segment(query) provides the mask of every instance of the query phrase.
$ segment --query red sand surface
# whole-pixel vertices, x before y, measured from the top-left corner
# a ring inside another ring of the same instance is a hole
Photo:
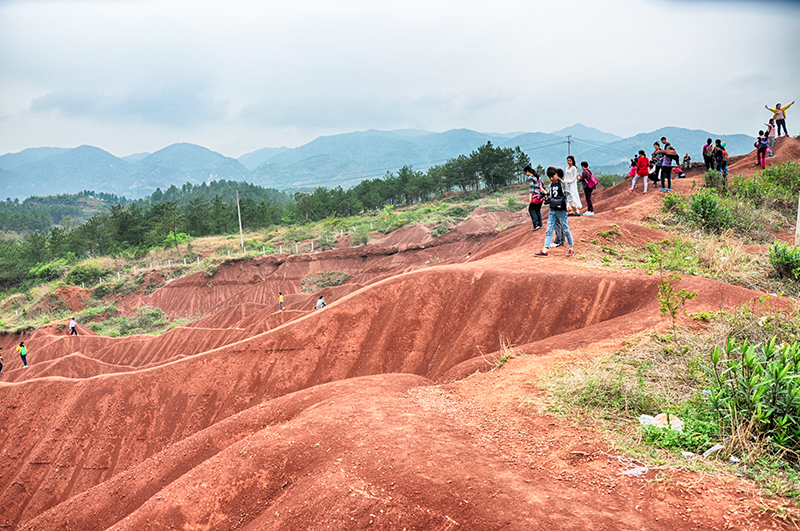
[[[769,511],[781,501],[762,499],[752,483],[731,477],[714,479],[678,469],[652,470],[638,478],[622,474],[629,466],[601,434],[577,428],[530,406],[538,377],[557,363],[610,351],[633,335],[664,324],[658,309],[658,277],[639,271],[596,270],[580,264],[581,241],[615,225],[623,242],[642,243],[663,239],[667,234],[635,224],[660,206],[660,194],[631,194],[626,183],[597,193],[597,216],[571,219],[578,256],[568,261],[560,248],[543,260],[532,256],[542,246],[544,231],[532,232],[525,214],[475,212],[470,220],[437,239],[421,229],[399,231],[370,246],[230,263],[209,279],[201,273],[170,282],[153,294],[129,298],[130,306],[156,305],[172,316],[197,316],[197,321],[156,336],[100,337],[81,327],[79,337],[70,337],[56,324],[23,337],[30,349],[28,369],[9,351],[19,336],[1,336],[6,360],[0,392],[0,529],[55,530],[241,529],[246,530],[344,529],[678,529],[789,529]],[[688,306],[689,311],[724,309],[756,299],[763,294],[706,279],[685,276],[680,286],[700,293]],[[301,293],[301,280],[310,274],[334,270],[352,275],[344,285],[323,289],[328,308],[312,310],[318,295]],[[491,371],[505,340],[527,355]],[[673,186],[687,193],[699,169]],[[277,309],[277,291],[284,291],[287,311]]]

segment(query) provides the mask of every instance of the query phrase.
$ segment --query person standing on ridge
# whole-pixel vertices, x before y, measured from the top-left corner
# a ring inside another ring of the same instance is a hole
[[[649,172],[649,161],[644,150],[640,150],[636,162],[637,163],[636,170],[636,174],[633,178],[632,184],[629,191],[633,192],[637,181],[640,177],[643,181],[644,189],[643,195],[647,194],[649,179],[648,180]]]
[[[21,358],[23,365],[24,368],[27,368],[28,365],[27,360],[27,349],[24,344],[24,342],[20,342],[19,346],[16,347],[16,350],[19,354]]]
[[[580,179],[583,185],[583,189],[586,200],[588,210],[582,215],[587,216],[591,216],[595,215],[592,200],[592,194],[599,181],[594,177],[592,172],[589,170],[587,161],[582,161],[581,164],[582,171]]]
[[[322,296],[321,294],[317,302],[316,303],[316,309],[320,309],[326,306],[327,305],[323,298],[323,294]]]
[[[525,173],[528,178],[530,193],[530,198],[528,210],[532,221],[534,232],[543,226],[541,214],[541,208],[544,201],[545,195],[539,174],[529,165],[524,168]]]
[[[715,169],[714,162],[714,147],[712,139],[708,137],[707,142],[702,149],[702,154],[703,158],[706,168],[706,172],[710,171]]]
[[[765,105],[767,109],[774,113],[773,118],[777,125],[777,136],[780,136],[780,131],[782,127],[786,136],[789,136],[785,121],[786,116],[785,111],[795,102],[793,101],[784,107],[781,107],[781,103],[777,103],[775,109],[770,108]]]
[[[690,153],[686,153],[683,159],[682,170],[687,170],[691,169],[691,158],[689,154]]]
[[[773,117],[765,124],[767,128],[766,133],[770,149],[768,155],[770,158],[774,157],[774,145],[776,134],[776,130],[775,121]]]
[[[728,167],[727,169],[728,154],[725,147],[720,139],[715,139],[715,147],[714,154],[716,170],[722,175],[723,181],[727,184]]]
[[[557,218],[561,220],[569,247],[566,257],[568,258],[574,256],[573,244],[573,239],[568,225],[567,206],[569,203],[569,194],[568,187],[561,181],[559,173],[557,169],[551,166],[547,170],[547,175],[551,182],[545,202],[550,205],[548,221],[548,225],[543,249],[534,253],[534,256],[541,257],[548,257],[547,250],[551,241]]]
[[[0,355],[0,374],[2,374],[3,363],[2,363],[4,359],[2,355]],[[0,347],[0,350],[2,350],[2,347]]]
[[[580,198],[578,187],[578,177],[579,171],[574,156],[569,155],[567,158],[568,167],[565,171],[563,181],[565,185],[569,188],[570,198],[567,208],[568,215],[573,216],[579,216],[582,205]]]
[[[672,168],[673,162],[677,162],[679,156],[674,148],[669,143],[665,137],[661,137],[661,142],[663,146],[657,153],[663,155],[661,166],[660,177],[661,187],[658,191],[665,192],[671,192]]]
[[[283,298],[282,292],[279,291],[279,308],[280,310],[284,310],[284,296]]]
[[[73,316],[69,322],[70,336],[73,335],[78,335],[76,327],[77,327],[77,323],[74,317]]]
[[[552,248],[556,248],[564,245],[566,239],[565,238],[564,227],[560,217],[555,219],[554,235],[553,240],[550,246]],[[556,168],[556,173],[560,182],[563,184],[564,174],[564,170],[560,168]],[[568,188],[565,184],[564,187],[568,196],[570,192]]]

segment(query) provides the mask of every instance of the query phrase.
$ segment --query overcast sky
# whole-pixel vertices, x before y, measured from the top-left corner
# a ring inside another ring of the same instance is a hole
[[[88,143],[120,156],[157,150],[177,142],[192,142],[234,158],[263,147],[298,146],[319,136],[368,129],[418,128],[436,132],[461,127],[485,132],[554,131],[578,122],[624,137],[670,125],[720,133],[755,133],[770,115],[763,106],[800,100],[800,2],[655,0],[457,1],[298,0],[288,1],[118,0],[0,0],[0,154],[41,146],[74,147]],[[800,133],[800,104],[786,113],[791,133]]]

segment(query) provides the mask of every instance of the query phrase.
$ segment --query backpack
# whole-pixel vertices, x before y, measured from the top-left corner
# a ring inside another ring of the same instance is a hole
[[[591,189],[595,189],[598,185],[599,181],[588,168],[584,171],[589,173],[588,178],[583,178],[583,181],[586,186]]]
[[[27,354],[27,349],[25,346],[21,346],[23,347],[20,347],[20,355],[22,356],[26,356]]]
[[[714,146],[709,144],[705,144],[703,147],[703,158],[710,157],[708,158],[713,157],[714,153]]]
[[[538,194],[532,195],[530,202],[532,204],[540,204],[544,202],[546,196],[543,190],[543,187],[540,179],[537,176],[538,187],[539,185],[539,190]]]
[[[758,140],[758,149],[764,151],[762,150],[766,150],[769,146],[769,144],[766,138],[762,137]]]
[[[728,152],[724,149],[720,147],[715,149],[715,158],[719,161],[723,162],[727,162],[728,158]]]

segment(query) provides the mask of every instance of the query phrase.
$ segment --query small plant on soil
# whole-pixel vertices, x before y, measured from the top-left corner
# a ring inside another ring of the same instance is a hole
[[[693,299],[697,296],[697,292],[690,292],[682,288],[679,292],[675,292],[675,289],[669,279],[670,278],[680,282],[681,277],[675,274],[670,274],[668,277],[663,279],[658,292],[659,304],[661,313],[671,317],[673,330],[676,326],[676,318],[678,313],[685,305],[687,300]]]
[[[769,253],[769,257],[770,263],[778,277],[796,280],[800,280],[800,248],[796,246],[790,246],[783,242],[775,242],[770,246]]]

